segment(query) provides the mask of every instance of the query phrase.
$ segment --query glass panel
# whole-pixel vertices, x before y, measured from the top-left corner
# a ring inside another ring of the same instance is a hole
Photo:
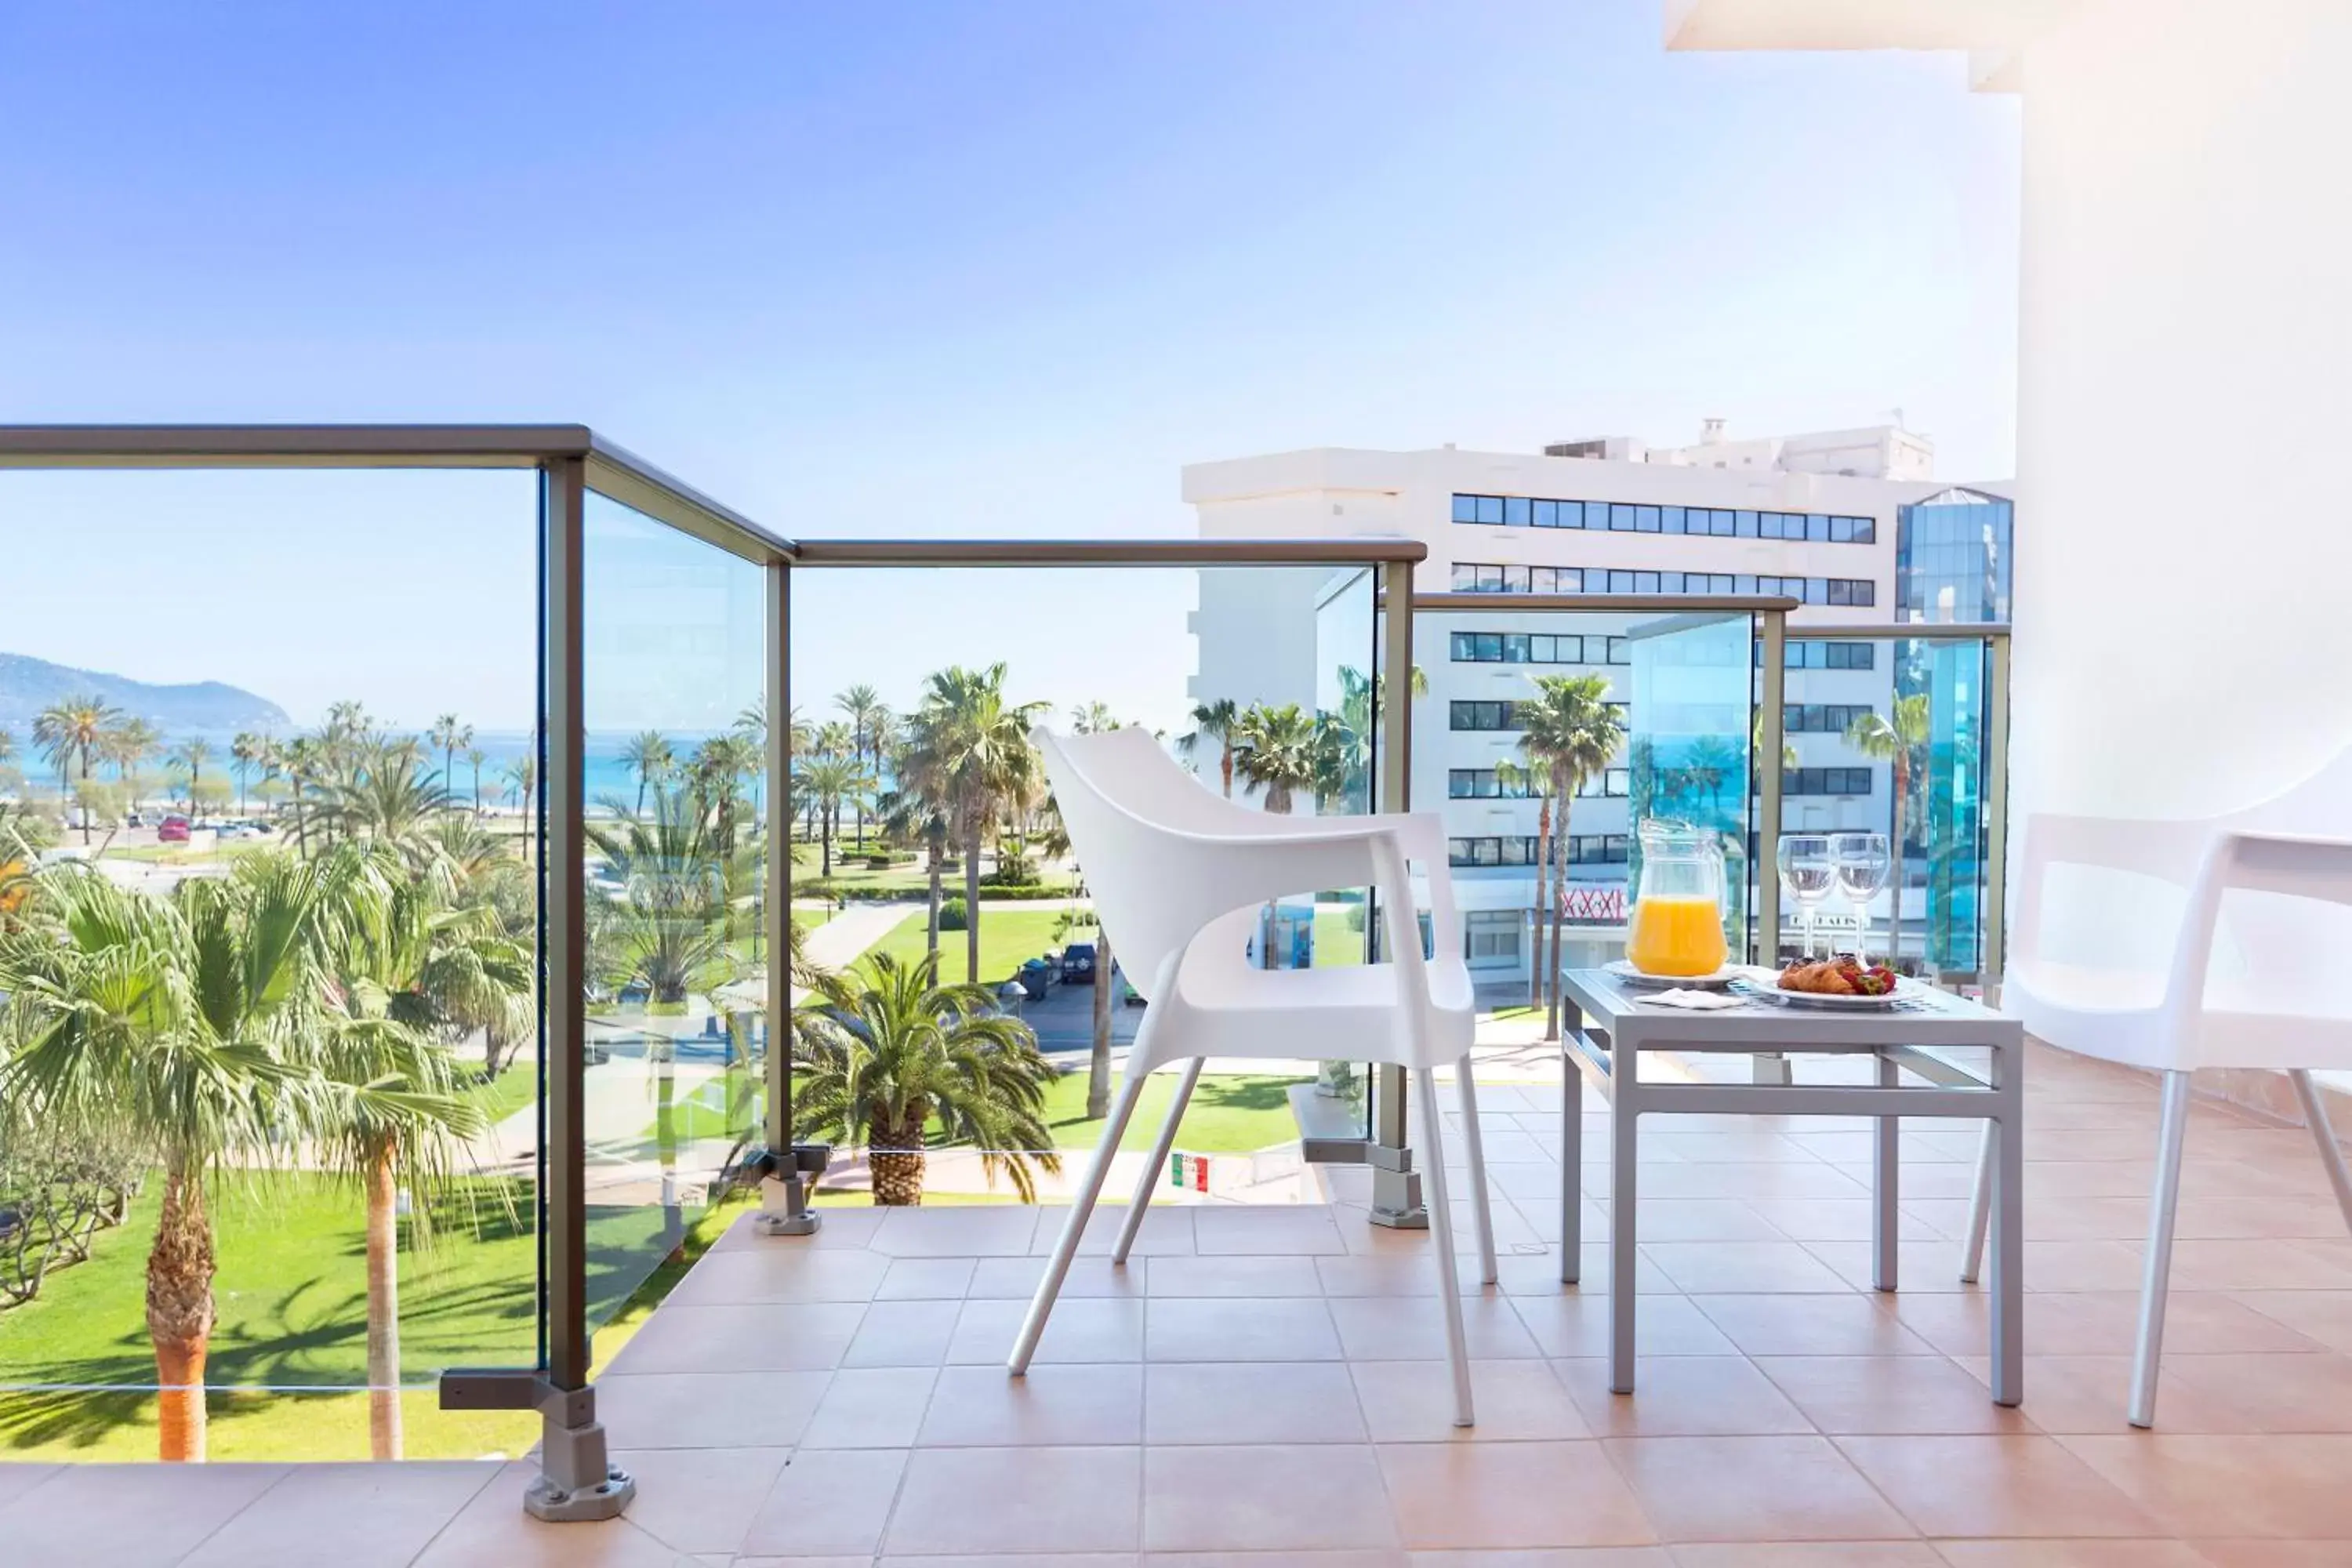
[[[765,573],[601,495],[587,499],[583,565],[583,686],[589,887],[585,1106],[588,1157],[589,1320],[594,1331],[623,1331],[648,1298],[658,1297],[687,1254],[707,1244],[754,1194],[733,1190],[733,1167],[761,1130],[766,965],[761,891],[771,837],[765,784]],[[855,853],[858,816],[871,794],[871,757],[846,742],[808,757],[797,780],[799,804],[826,861]],[[597,1343],[600,1365],[622,1332],[604,1331]]]
[[[1628,746],[1630,818],[1633,830],[1652,817],[1692,823],[1716,833],[1726,859],[1726,939],[1735,953],[1746,951],[1750,876],[1748,870],[1752,709],[1752,619],[1745,615],[1660,618],[1633,630],[1628,637],[1633,700]],[[1628,845],[1629,878],[1639,886],[1639,840]]]
[[[128,953],[141,978],[193,993],[202,952],[228,955],[235,975],[204,1014],[114,1013],[102,1033],[68,1036],[0,1089],[0,1460],[166,1458],[157,1417],[168,1397],[216,1458],[455,1458],[521,1452],[539,1434],[530,1414],[440,1412],[432,1384],[446,1367],[540,1362],[535,843],[528,770],[538,714],[539,496],[528,471],[0,473],[0,557],[7,578],[0,746],[0,1060],[84,1005],[105,1006],[104,967]],[[194,1275],[152,1267],[165,1205],[192,1197],[207,1265]],[[212,1318],[203,1341],[154,1342],[150,1304]],[[287,1074],[263,1078],[235,1046],[266,1041]],[[299,940],[272,949],[255,931],[272,907]],[[159,1394],[200,1348],[199,1391]]]
[[[1790,644],[1808,650],[1801,668],[1792,658],[1786,682],[1792,724],[1789,744],[1796,760],[1784,786],[1784,831],[1867,832],[1886,836],[1891,853],[1900,839],[1900,873],[1869,899],[1863,913],[1843,891],[1829,899],[1817,921],[1823,936],[1843,952],[1861,944],[1876,959],[1895,951],[1899,968],[1948,984],[1972,984],[1980,961],[1979,923],[1985,892],[1983,745],[1985,721],[1985,650],[1979,640]],[[1900,886],[1900,930],[1892,926]]]

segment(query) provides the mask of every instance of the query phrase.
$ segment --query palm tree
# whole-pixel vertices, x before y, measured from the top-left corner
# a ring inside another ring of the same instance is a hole
[[[1232,699],[1220,699],[1194,706],[1191,716],[1194,724],[1192,735],[1185,738],[1188,754],[1194,738],[1218,742],[1221,747],[1220,770],[1223,795],[1228,798],[1232,796],[1236,760],[1234,745],[1235,732],[1241,715],[1238,706]]]
[[[1115,960],[1107,929],[1097,917],[1091,1047],[1086,1119],[1097,1121],[1108,1115],[1111,1091],[1111,1053]],[[1079,733],[1099,733],[1121,728],[1104,704],[1096,700],[1072,711],[1073,729]],[[1054,811],[1056,833],[1066,854],[1066,832],[1059,828],[1059,813]]]
[[[184,773],[187,777],[187,804],[192,818],[196,812],[196,795],[204,763],[209,760],[212,754],[209,743],[200,737],[191,737],[173,749],[168,760],[173,771]]]
[[[1329,768],[1315,719],[1296,703],[1272,707],[1255,703],[1241,714],[1231,733],[1235,770],[1245,782],[1264,790],[1264,810],[1276,815],[1291,813],[1298,790],[1312,790]]]
[[[927,952],[936,955],[939,946],[943,868],[950,845],[951,811],[945,799],[944,782],[920,770],[927,765],[924,758],[911,748],[900,753],[893,765],[899,787],[878,799],[877,806],[882,832],[887,840],[919,847],[925,855],[928,876],[927,915]]]
[[[1900,963],[1905,868],[1906,812],[1916,762],[1921,760],[1929,742],[1931,723],[1930,695],[1923,692],[1894,699],[1891,716],[1870,710],[1857,717],[1844,732],[1845,742],[1865,757],[1891,764],[1893,783],[1890,926],[1888,947],[1891,961]]]
[[[668,740],[657,731],[648,729],[632,737],[622,748],[622,761],[637,776],[636,815],[644,815],[646,789],[655,781],[667,776],[675,764],[675,758]]]
[[[526,752],[510,762],[504,770],[503,778],[508,786],[508,798],[518,800],[523,815],[529,816],[536,784],[536,761],[534,752]]]
[[[1698,739],[1690,745],[1686,760],[1687,772],[1694,786],[1706,798],[1711,818],[1720,818],[1722,789],[1744,770],[1748,759],[1736,743],[1718,735],[1710,734]]]
[[[238,782],[238,815],[243,817],[247,812],[247,786],[249,775],[256,766],[261,764],[268,750],[269,742],[268,736],[249,731],[240,731],[233,737],[228,752]]]
[[[830,879],[833,868],[833,846],[839,813],[844,804],[857,803],[861,811],[872,784],[860,761],[848,755],[820,755],[803,763],[795,775],[817,807],[821,836],[821,876]]]
[[[7,990],[13,1049],[0,1067],[0,1097],[36,1106],[53,1125],[130,1130],[162,1168],[164,1186],[146,1268],[146,1321],[157,1369],[159,1458],[199,1461],[205,1453],[205,1369],[214,1321],[215,1242],[207,1199],[217,1179],[265,1153],[273,1132],[300,1104],[308,1080],[287,1061],[289,1048],[318,1010],[311,939],[332,887],[319,867],[271,855],[251,858],[232,879],[189,879],[167,900],[117,889],[96,872],[62,867],[44,875],[47,925],[38,939],[0,946],[0,989]]]
[[[442,751],[444,755],[444,766],[441,776],[445,781],[454,779],[454,764],[458,750],[471,745],[474,733],[472,726],[460,724],[458,715],[446,712],[437,718],[428,732],[428,742]]]
[[[1022,1202],[1035,1201],[1034,1169],[1057,1173],[1061,1164],[1042,1116],[1047,1089],[1055,1075],[1027,1025],[998,1011],[986,986],[942,984],[937,981],[937,955],[927,955],[909,965],[880,952],[870,956],[849,976],[824,976],[815,1003],[795,1012],[797,1106],[806,1132],[867,1146],[874,1202],[884,1206],[921,1204],[929,1124],[936,1117],[946,1142],[976,1147],[991,1177],[1008,1174]]]
[[[889,712],[872,686],[861,683],[848,688],[835,698],[835,706],[846,715],[851,725],[853,758],[871,763],[871,772],[878,773],[881,761],[881,742],[889,721]],[[865,836],[865,804],[862,799],[856,804],[856,835],[862,846]]]
[[[320,935],[335,998],[321,1026],[307,1037],[304,1064],[320,1076],[321,1093],[307,1130],[329,1167],[353,1175],[363,1197],[367,1314],[366,1342],[372,1459],[399,1459],[403,1447],[398,1309],[398,1198],[404,1188],[413,1194],[411,1232],[422,1238],[429,1224],[433,1197],[453,1186],[458,1151],[485,1126],[479,1110],[458,1094],[460,1076],[454,1058],[436,1036],[447,1021],[435,982],[446,979],[448,934],[465,920],[446,903],[452,886],[445,876],[415,876],[398,859],[347,847],[331,874],[352,893],[335,901]]]
[[[152,724],[142,718],[129,717],[119,721],[99,738],[99,753],[116,768],[118,776],[131,790],[132,804],[137,805],[136,773],[142,764],[163,751],[163,739]]]
[[[478,820],[481,814],[481,776],[483,764],[488,759],[486,752],[479,746],[469,744],[461,755],[469,763],[472,783],[471,798],[471,812]]]
[[[1622,742],[1620,711],[1607,702],[1608,677],[1596,674],[1534,676],[1538,696],[1517,705],[1520,752],[1532,766],[1541,767],[1548,807],[1556,805],[1555,820],[1548,825],[1539,818],[1538,859],[1550,865],[1559,842],[1570,838],[1571,802],[1591,778],[1602,775]],[[1549,953],[1543,953],[1542,928],[1538,928],[1538,963],[1534,994],[1539,1002],[1549,996],[1549,1037],[1557,1037],[1559,996],[1557,979],[1565,915],[1560,898],[1551,900]],[[1557,868],[1563,892],[1566,867]]]
[[[295,814],[295,827],[299,853],[307,858],[310,851],[308,837],[309,819],[304,806],[309,790],[324,765],[320,741],[306,735],[287,742],[280,752],[280,763],[289,782]]]
[[[405,841],[452,805],[441,774],[431,770],[409,750],[394,742],[362,751],[356,764],[336,786],[331,811],[349,835],[363,834],[381,841]]]
[[[72,696],[42,710],[35,719],[32,736],[47,760],[58,771],[61,795],[67,791],[69,762],[79,759],[80,779],[89,782],[93,756],[121,712],[95,693]],[[82,825],[84,846],[89,843],[91,825],[89,812],[84,812]]]
[[[657,1003],[681,1003],[697,984],[709,984],[727,957],[727,918],[732,890],[746,876],[754,849],[738,848],[720,837],[713,817],[689,789],[655,789],[652,816],[587,826],[588,837],[625,890],[621,898],[602,909],[595,940],[600,974],[615,985],[635,980],[646,984]]]
[[[1005,805],[1030,797],[1041,771],[1027,731],[1044,703],[1013,704],[1003,696],[1006,666],[1001,661],[982,671],[955,666],[928,677],[923,700],[910,723],[910,769],[940,792],[964,858],[968,983],[980,979],[980,862],[983,843]]]

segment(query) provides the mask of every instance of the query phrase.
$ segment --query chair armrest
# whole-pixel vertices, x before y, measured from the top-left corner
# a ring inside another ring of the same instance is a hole
[[[1370,835],[1392,835],[1409,860],[1419,861],[1425,869],[1429,891],[1433,951],[1439,954],[1460,952],[1463,940],[1460,917],[1452,889],[1446,829],[1443,816],[1431,811],[1328,817],[1267,817],[1264,820],[1279,827],[1253,827],[1232,838],[1236,843],[1264,844],[1287,840],[1297,842],[1370,839]],[[1326,887],[1360,885],[1356,883],[1324,883]]]
[[[2054,865],[2079,865],[2151,876],[2186,889],[2195,884],[2216,829],[2210,823],[2193,820],[2124,819],[2040,813],[2028,816],[2024,826],[2017,894],[2017,918],[2012,938],[2016,957],[2029,960],[2038,955],[2046,871]]]

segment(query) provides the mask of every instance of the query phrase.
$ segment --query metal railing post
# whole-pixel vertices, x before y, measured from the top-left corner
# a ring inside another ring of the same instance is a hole
[[[1986,639],[1986,739],[1981,785],[1986,818],[1982,874],[1986,889],[1980,910],[1979,968],[1983,998],[1988,1005],[1998,1005],[2005,953],[2005,898],[2008,852],[2011,643],[2007,636],[1988,636]]]
[[[1761,651],[1759,679],[1758,744],[1754,764],[1759,770],[1755,846],[1748,858],[1756,890],[1756,911],[1749,962],[1778,966],[1780,933],[1780,889],[1777,868],[1777,844],[1781,831],[1785,735],[1786,611],[1762,612],[1758,620]],[[1751,1080],[1759,1084],[1788,1085],[1793,1079],[1786,1056],[1759,1053],[1751,1058]]]
[[[765,784],[768,805],[767,860],[763,877],[768,968],[764,1003],[768,1045],[765,1064],[766,1110],[763,1131],[769,1158],[761,1177],[761,1209],[754,1223],[761,1235],[807,1236],[818,1230],[822,1219],[808,1202],[815,1173],[805,1171],[793,1142],[792,1045],[792,879],[790,615],[792,584],[791,562],[779,557],[766,566],[766,730]]]
[[[544,918],[541,1048],[544,1105],[543,1168],[546,1364],[539,1407],[542,1416],[541,1474],[525,1491],[526,1510],[548,1521],[593,1521],[616,1517],[635,1495],[635,1480],[609,1463],[605,1432],[595,1417],[588,1306],[584,1091],[586,934],[583,642],[585,464],[582,458],[562,456],[542,465],[542,637],[543,704],[541,865]]]
[[[1386,617],[1381,637],[1383,743],[1380,754],[1381,812],[1397,813],[1411,808],[1412,671],[1414,665],[1413,562],[1391,560],[1381,566],[1381,585]],[[1372,1138],[1367,1152],[1373,1181],[1370,1217],[1375,1224],[1399,1228],[1424,1228],[1430,1224],[1418,1172],[1414,1170],[1408,1138],[1407,1074],[1402,1068],[1383,1066],[1375,1071]],[[1367,929],[1379,929],[1381,922],[1370,921]]]

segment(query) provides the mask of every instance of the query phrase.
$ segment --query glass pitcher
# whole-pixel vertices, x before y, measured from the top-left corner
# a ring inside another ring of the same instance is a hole
[[[1642,847],[1642,867],[1630,926],[1626,958],[1643,973],[1688,978],[1713,973],[1723,968],[1728,955],[1724,928],[1725,858],[1714,831],[1681,822],[1650,818],[1636,827]]]

